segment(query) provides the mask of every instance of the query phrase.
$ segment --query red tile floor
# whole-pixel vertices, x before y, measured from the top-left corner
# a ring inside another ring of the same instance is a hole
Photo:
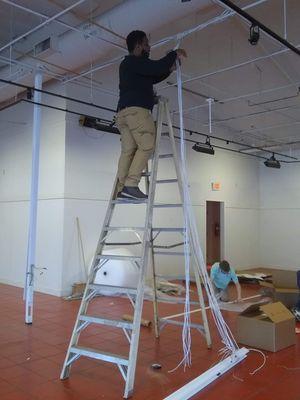
[[[22,289],[0,284],[1,317],[0,330],[0,400],[80,400],[121,399],[123,395],[124,383],[116,366],[93,360],[81,358],[72,365],[70,378],[64,381],[58,379],[79,304],[78,301],[65,301],[57,297],[35,293],[34,321],[32,325],[24,325],[24,305],[22,299]],[[192,367],[184,371],[181,367],[172,373],[167,372],[178,364],[182,357],[181,346],[181,331],[179,327],[167,326],[162,332],[159,340],[155,340],[152,328],[142,328],[133,400],[162,399],[206,370],[219,360],[218,350],[221,346],[216,330],[211,322],[211,330],[213,341],[213,348],[208,350],[202,337],[195,331],[192,335]],[[297,344],[277,353],[266,353],[267,359],[266,366],[254,375],[249,374],[262,363],[262,357],[252,351],[243,362],[198,394],[192,399],[221,400],[300,400],[300,335],[297,336]],[[102,328],[91,326],[82,335],[81,344],[100,347],[104,350],[126,355],[127,346],[123,333],[113,328]],[[119,318],[125,313],[132,313],[126,299],[105,297],[96,299],[92,306],[94,313],[102,309],[104,314]],[[179,311],[180,305],[161,304],[160,309],[162,315]],[[236,313],[224,312],[225,318],[234,333]],[[145,301],[143,318],[152,318],[152,303]],[[259,289],[254,285],[244,286],[244,295],[252,295]],[[151,365],[156,362],[162,365],[161,370],[152,370]],[[193,321],[197,321],[197,317],[193,317]]]

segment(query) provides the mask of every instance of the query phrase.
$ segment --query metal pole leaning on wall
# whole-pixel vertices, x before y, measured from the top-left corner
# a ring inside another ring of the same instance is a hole
[[[37,220],[38,190],[39,166],[40,139],[41,123],[41,106],[37,104],[34,104],[33,119],[32,153],[32,161],[31,184],[30,200],[29,223],[27,257],[26,275],[25,288],[25,321],[28,325],[32,323],[33,311],[34,277],[35,264],[36,254],[36,242]],[[37,70],[35,77],[35,88],[40,89],[42,88],[42,73]],[[34,102],[41,103],[41,92],[35,90],[34,95]]]

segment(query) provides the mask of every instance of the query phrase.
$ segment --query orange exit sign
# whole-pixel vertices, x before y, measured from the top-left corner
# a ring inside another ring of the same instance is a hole
[[[211,183],[212,191],[217,191],[221,190],[221,183],[219,182],[213,182]]]

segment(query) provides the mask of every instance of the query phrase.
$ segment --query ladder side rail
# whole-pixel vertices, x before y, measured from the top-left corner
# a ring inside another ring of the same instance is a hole
[[[77,345],[81,331],[77,329],[82,322],[79,319],[80,316],[87,311],[87,308],[89,303],[86,299],[89,293],[89,285],[93,283],[96,273],[96,267],[99,262],[97,258],[98,254],[103,250],[104,245],[103,240],[105,233],[105,228],[110,222],[112,217],[114,206],[112,202],[116,195],[117,185],[117,178],[116,176],[110,198],[109,203],[104,220],[101,233],[99,238],[88,275],[88,279],[85,288],[80,306],[77,315],[73,330],[62,369],[60,378],[65,379],[69,376],[72,363],[69,363],[69,360],[71,352],[71,348],[75,345]]]
[[[141,255],[142,262],[137,290],[137,296],[136,298],[134,315],[133,326],[131,338],[131,343],[129,355],[129,361],[124,396],[126,398],[132,394],[134,382],[137,357],[140,328],[144,295],[145,277],[147,268],[148,258],[150,247],[150,234],[152,226],[153,208],[158,165],[159,149],[162,128],[163,108],[163,103],[159,100],[158,111],[158,115],[156,135],[156,145],[152,164],[150,181],[149,194],[146,213],[145,226],[145,230],[142,249],[142,257]]]

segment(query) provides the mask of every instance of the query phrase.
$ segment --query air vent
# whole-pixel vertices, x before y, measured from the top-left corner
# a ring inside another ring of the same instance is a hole
[[[34,46],[34,56],[45,57],[47,57],[59,51],[58,41],[58,37],[56,36],[51,36],[40,42]]]

